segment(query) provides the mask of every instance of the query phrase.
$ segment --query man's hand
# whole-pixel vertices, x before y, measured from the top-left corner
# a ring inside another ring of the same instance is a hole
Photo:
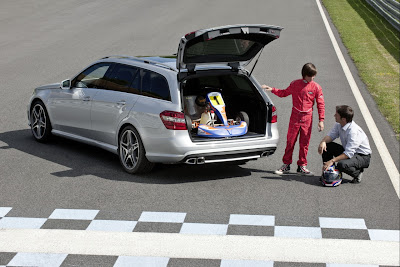
[[[319,143],[318,152],[321,156],[323,152],[327,151],[326,141],[325,143],[325,141],[321,141],[320,145]]]
[[[264,84],[261,86],[265,91],[272,91],[273,88]]]
[[[318,131],[320,132],[324,130],[324,122],[323,121],[319,121],[318,126]]]
[[[328,161],[323,163],[322,171],[324,171],[334,164],[333,160]]]

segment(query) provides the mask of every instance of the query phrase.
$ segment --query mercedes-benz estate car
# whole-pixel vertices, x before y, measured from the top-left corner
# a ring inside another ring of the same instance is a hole
[[[58,83],[42,86],[35,89],[28,105],[28,119],[34,138],[40,142],[46,142],[51,135],[60,136],[100,147],[117,154],[124,170],[130,173],[142,173],[151,171],[155,163],[171,163],[202,164],[231,161],[241,163],[274,154],[279,139],[276,109],[268,95],[262,90],[260,85],[245,67],[254,58],[260,54],[265,45],[279,38],[282,28],[277,26],[259,25],[251,25],[231,25],[196,31],[187,34],[181,38],[176,56],[166,57],[107,56],[93,63],[73,77]],[[243,136],[225,136],[221,138],[198,136],[193,124],[201,115],[199,111],[204,104],[204,96],[211,92],[219,92],[224,102],[226,115],[234,121],[246,121],[248,129]]]

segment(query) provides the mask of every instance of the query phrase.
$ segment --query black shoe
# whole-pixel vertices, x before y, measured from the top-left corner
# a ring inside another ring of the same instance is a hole
[[[280,174],[278,175],[286,174],[290,172],[290,164],[283,164],[281,168],[275,171],[275,174]]]
[[[312,176],[315,174],[313,173],[306,168],[306,166],[298,166],[297,171],[298,174],[308,176]]]
[[[356,184],[357,184],[361,183],[363,172],[359,172],[361,173],[357,176],[359,177],[354,178],[351,182],[351,183]]]

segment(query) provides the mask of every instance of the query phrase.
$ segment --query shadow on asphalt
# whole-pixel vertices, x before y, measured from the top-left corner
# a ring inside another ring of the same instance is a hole
[[[271,175],[266,176],[262,177],[263,179],[274,180],[281,180],[289,182],[293,181],[307,184],[316,186],[321,187],[322,185],[320,181],[320,175],[306,176],[296,174],[298,173],[293,172],[288,174],[278,175],[273,172],[275,171],[265,171],[253,169],[249,169],[249,171],[254,172],[259,172],[271,174]],[[348,180],[344,178],[343,177],[342,184],[350,183],[351,180]]]
[[[298,175],[295,173],[291,173],[282,175],[278,175],[273,172],[275,171],[262,171],[262,173],[267,173],[272,175],[265,176],[261,177],[264,179],[275,180],[281,180],[291,182],[289,181],[294,181],[317,186],[321,186],[321,184],[319,180],[320,176],[304,176]],[[260,170],[251,169],[250,171],[253,172],[260,172]]]
[[[51,173],[50,174],[60,178],[69,179],[86,175],[93,175],[105,179],[121,181],[127,181],[139,183],[158,184],[173,184],[214,180],[243,177],[251,175],[251,170],[232,164],[217,164],[195,165],[177,164],[171,165],[157,164],[151,173],[138,175],[132,175],[125,172],[121,166],[117,155],[99,148],[77,142],[67,139],[53,136],[47,143],[43,144],[38,142],[33,139],[30,129],[0,133],[0,140],[8,145],[0,146],[0,150],[15,149],[31,155],[60,165],[69,169],[67,170]]]

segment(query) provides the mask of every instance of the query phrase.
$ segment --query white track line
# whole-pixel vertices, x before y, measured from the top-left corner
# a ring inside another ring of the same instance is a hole
[[[392,158],[376,125],[364,100],[347,64],[341,51],[320,3],[320,0],[316,0],[318,7],[332,43],[343,70],[359,107],[364,118],[380,155],[390,178],[396,192],[400,199],[400,195],[399,172]]]
[[[173,233],[145,233],[133,232],[129,233],[71,230],[37,229],[5,229],[0,231],[0,251],[7,252],[44,253],[78,254],[89,255],[142,256],[180,258],[220,259],[235,260],[255,260],[293,262],[355,264],[399,265],[399,242],[383,241],[332,239],[290,238],[264,236],[206,235],[179,234]]]

